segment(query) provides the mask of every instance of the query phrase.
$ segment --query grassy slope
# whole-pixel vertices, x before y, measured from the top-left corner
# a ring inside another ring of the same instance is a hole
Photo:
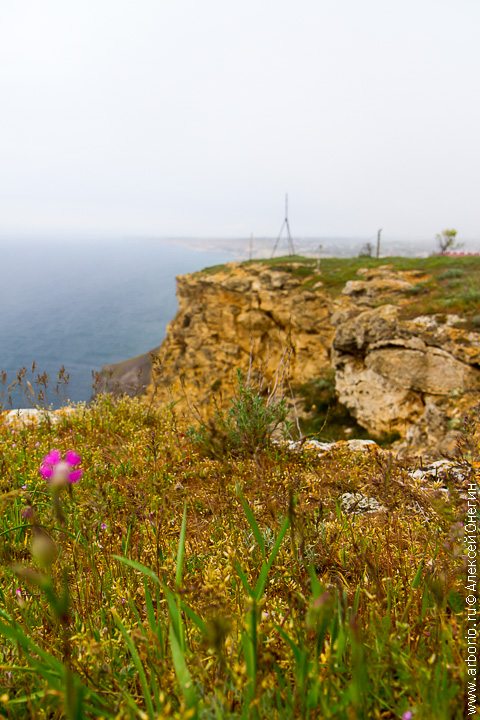
[[[464,568],[461,554],[463,506],[455,492],[447,505],[441,492],[421,492],[388,456],[375,453],[355,454],[340,450],[321,458],[270,450],[257,458],[212,460],[200,457],[170,412],[150,411],[138,401],[100,398],[87,411],[56,426],[12,432],[0,424],[1,502],[0,634],[11,636],[0,643],[0,716],[11,718],[60,718],[65,700],[63,670],[52,660],[68,657],[77,682],[86,689],[79,717],[274,718],[398,718],[410,707],[418,719],[447,720],[463,717],[462,687],[465,682],[462,631]],[[30,555],[31,525],[20,513],[29,505],[62,550],[52,572],[60,585],[61,566],[67,567],[71,596],[71,620],[60,623],[34,580],[18,567],[35,567]],[[81,482],[62,494],[65,528],[52,514],[52,499],[37,470],[43,455],[53,447],[80,451],[86,473]],[[337,506],[340,493],[358,490],[374,495],[389,509],[386,514],[358,517],[344,515]],[[271,554],[284,517],[291,522],[262,590],[249,594]],[[49,653],[37,666],[37,653],[15,643],[22,632]],[[162,584],[114,558],[123,555],[152,569]],[[177,555],[184,504],[187,509],[185,556]],[[412,502],[423,508],[431,520],[407,508]],[[259,528],[240,502],[242,492]],[[80,701],[72,691],[71,708]]]

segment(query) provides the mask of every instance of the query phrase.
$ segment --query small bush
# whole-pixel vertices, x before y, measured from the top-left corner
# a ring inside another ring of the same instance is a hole
[[[228,457],[255,456],[260,451],[267,448],[271,444],[274,433],[281,427],[286,431],[288,427],[287,420],[287,406],[284,399],[278,400],[271,395],[266,397],[260,393],[259,387],[255,387],[245,380],[243,375],[239,370],[237,378],[237,390],[227,410],[218,409],[210,420],[201,422],[198,427],[189,427],[188,435],[204,456],[215,458]]]
[[[452,279],[462,278],[465,274],[464,270],[457,268],[449,268],[442,273],[438,276],[439,280],[443,280]]]
[[[430,289],[428,283],[422,282],[423,283],[418,283],[413,286],[405,292],[409,296],[414,296],[418,295],[427,294]]]

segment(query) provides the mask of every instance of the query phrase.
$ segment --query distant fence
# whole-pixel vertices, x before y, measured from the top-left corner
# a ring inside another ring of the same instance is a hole
[[[439,253],[440,255],[450,257],[463,257],[480,256],[480,252],[446,252],[444,253]]]

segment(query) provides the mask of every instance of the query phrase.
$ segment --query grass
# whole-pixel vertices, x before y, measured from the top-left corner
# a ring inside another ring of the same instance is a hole
[[[253,718],[393,719],[412,709],[415,720],[450,720],[464,717],[462,692],[465,682],[463,611],[464,584],[463,537],[464,503],[453,488],[448,502],[435,488],[421,489],[389,454],[375,451],[354,454],[342,447],[320,458],[307,452],[291,453],[275,445],[252,456],[203,457],[171,410],[153,410],[138,400],[101,396],[93,404],[53,425],[12,429],[0,423],[0,636],[0,716],[7,718]],[[78,484],[62,491],[57,503],[37,470],[43,456],[53,448],[78,450],[86,473]],[[349,516],[340,511],[339,496],[346,491],[374,495],[388,510],[377,515]],[[56,561],[41,567],[32,557],[32,523],[42,527],[60,552]],[[478,430],[472,422],[467,431],[470,445],[464,448],[465,461],[478,466]]]
[[[299,256],[290,256],[270,259],[258,260],[246,262],[244,266],[248,268],[249,264],[261,264],[269,268],[287,272],[302,280],[305,288],[313,288],[320,280],[322,284],[321,290],[326,291],[334,297],[339,295],[348,281],[362,279],[357,274],[358,270],[364,268],[376,268],[383,265],[391,265],[394,271],[415,271],[428,277],[414,284],[413,290],[406,294],[406,302],[402,307],[403,317],[414,317],[421,314],[442,313],[454,313],[463,315],[468,318],[478,314],[478,308],[480,301],[480,257],[474,256],[459,257],[435,256],[424,258],[391,257],[383,258],[321,258],[319,271],[316,259]],[[216,271],[222,267],[217,265]]]

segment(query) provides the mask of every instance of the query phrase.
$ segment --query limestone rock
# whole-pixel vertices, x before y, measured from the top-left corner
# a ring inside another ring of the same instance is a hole
[[[398,295],[412,290],[414,286],[409,282],[404,280],[392,278],[379,278],[379,279],[363,281],[350,281],[346,283],[343,293],[357,302],[368,304],[372,304],[379,295]]]
[[[329,353],[334,331],[330,321],[332,299],[320,288],[314,290],[303,287],[303,279],[291,273],[254,263],[244,266],[232,263],[212,274],[202,272],[177,278],[178,314],[168,328],[167,336],[156,357],[149,392],[162,402],[175,398],[177,410],[189,411],[189,405],[200,409],[210,404],[213,392],[217,394],[217,402],[230,398],[234,390],[237,369],[247,372],[253,361],[253,370],[262,375],[264,387],[273,385],[288,376],[291,386],[298,386],[326,371],[330,366]]]
[[[349,492],[343,493],[340,497],[341,505],[342,510],[346,513],[355,515],[376,513],[381,512],[385,512],[386,508],[374,498],[366,496],[361,493],[354,493]]]
[[[56,410],[51,410],[39,408],[13,409],[0,414],[0,418],[8,425],[15,428],[39,424],[45,422],[54,424],[59,423],[61,419],[70,415],[83,406],[80,403],[75,406],[66,406]]]
[[[384,304],[372,309],[364,309],[361,305],[338,313],[331,318],[337,329],[333,343],[332,363],[335,368],[336,388],[340,401],[347,406],[360,424],[374,434],[397,433],[404,440],[400,448],[413,450],[438,448],[443,444],[443,451],[454,450],[457,434],[450,427],[450,422],[459,416],[462,410],[475,404],[480,398],[480,334],[472,332],[466,333],[461,319],[456,316],[421,316],[411,319],[402,319],[399,306]]]

